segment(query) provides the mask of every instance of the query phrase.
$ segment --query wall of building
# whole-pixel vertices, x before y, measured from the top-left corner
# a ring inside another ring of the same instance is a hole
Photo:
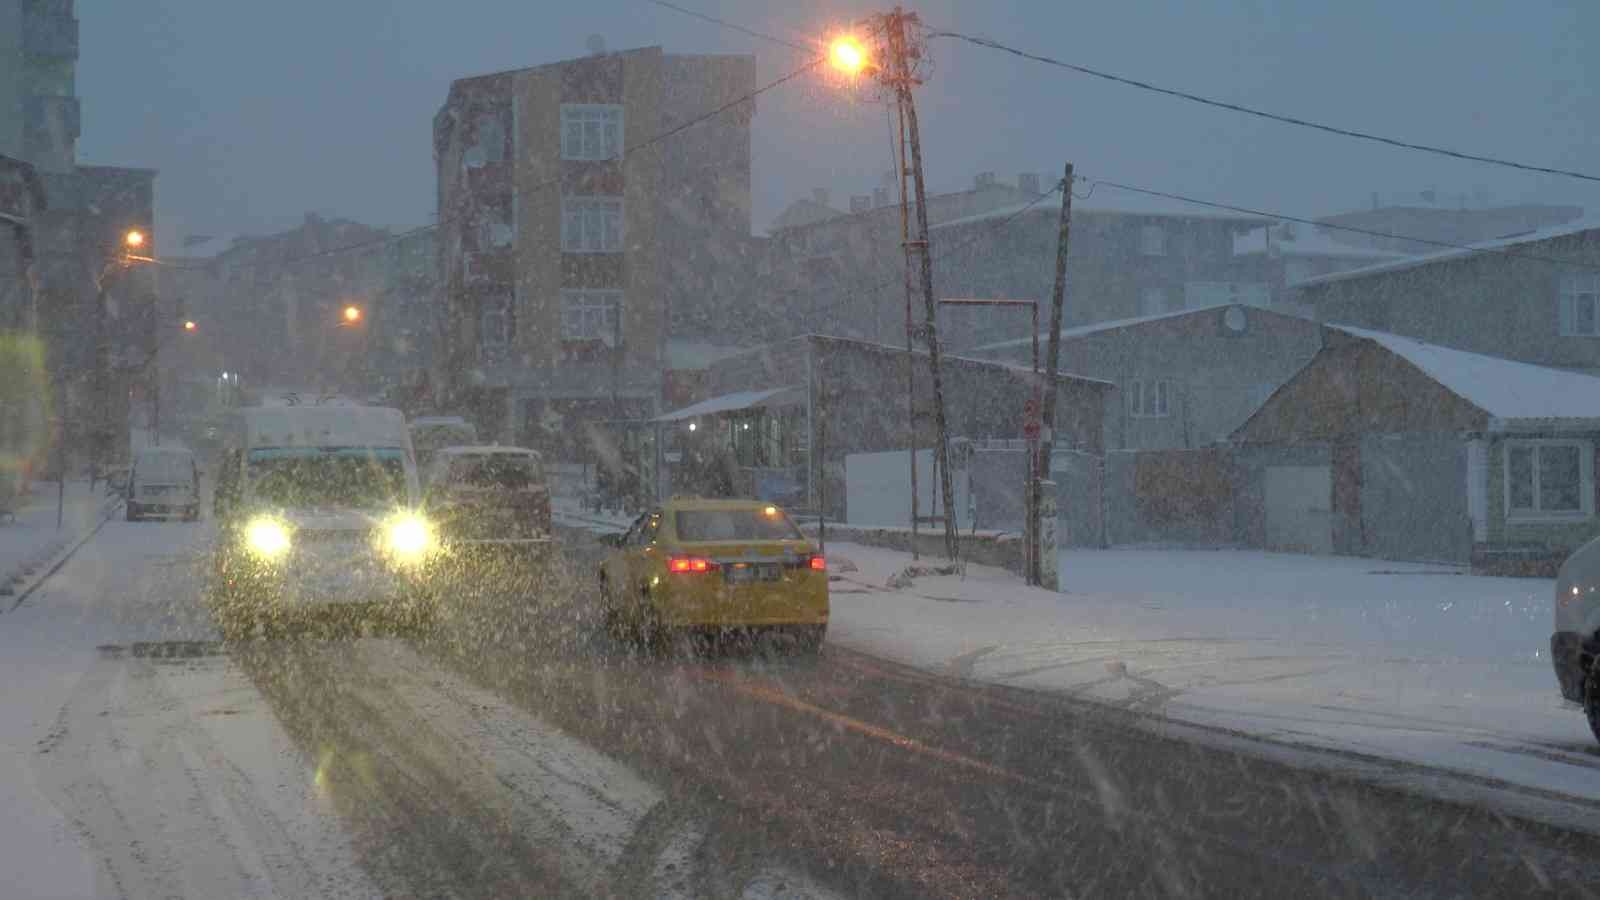
[[[1235,433],[1235,439],[1246,444],[1286,445],[1328,443],[1371,433],[1412,433],[1459,434],[1483,431],[1487,423],[1486,414],[1446,389],[1401,358],[1370,341],[1348,337],[1330,329],[1327,345],[1309,364],[1284,385]]]
[[[1473,541],[1466,486],[1467,457],[1465,441],[1457,434],[1382,434],[1364,436],[1360,443],[1361,554],[1377,558],[1465,563],[1470,560]]]
[[[1476,254],[1396,271],[1348,278],[1324,284],[1302,286],[1291,292],[1291,301],[1309,307],[1322,320],[1395,333],[1454,348],[1543,365],[1600,372],[1600,337],[1562,335],[1559,330],[1560,267],[1528,256],[1569,260],[1593,267],[1600,266],[1600,228],[1589,232],[1508,247],[1516,256],[1491,253]]]
[[[20,160],[24,155],[23,132],[23,111],[22,0],[0,0],[0,154]]]
[[[1117,384],[1117,402],[1108,411],[1104,444],[1113,449],[1195,448],[1226,439],[1279,386],[1306,365],[1322,346],[1322,328],[1314,322],[1255,308],[1239,307],[1233,312],[1217,309],[1071,337],[1061,343],[1060,370],[1109,380]],[[1133,408],[1135,381],[1148,385],[1162,380],[1169,384],[1166,416],[1141,415]],[[985,353],[1027,365],[1032,348],[1024,342]],[[1040,354],[1047,352],[1047,343],[1041,341]]]

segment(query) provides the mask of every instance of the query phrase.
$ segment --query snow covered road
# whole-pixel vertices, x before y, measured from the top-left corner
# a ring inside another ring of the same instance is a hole
[[[200,603],[196,577],[208,525],[112,522],[19,610],[0,615],[0,798],[9,814],[0,834],[8,897],[180,897],[557,896],[798,898],[891,897],[1454,895],[1461,884],[1482,895],[1576,894],[1600,874],[1600,838],[1305,769],[1175,734],[1153,734],[1099,708],[1054,695],[953,679],[847,650],[867,630],[852,622],[857,595],[839,595],[839,638],[814,659],[738,646],[707,654],[676,646],[659,655],[616,644],[595,626],[590,568],[598,548],[568,533],[568,556],[538,595],[460,592],[436,632],[419,641],[385,637],[218,645]],[[1000,649],[950,655],[956,672],[978,673]],[[939,608],[978,609],[980,604],[919,600]]]
[[[836,587],[834,639],[845,645],[960,677],[1057,692],[1175,721],[1204,725],[1287,743],[1447,769],[1487,784],[1504,782],[1532,796],[1550,793],[1600,803],[1600,754],[1581,714],[1561,701],[1548,660],[1551,581],[1538,579],[1479,578],[1448,567],[1258,552],[1137,550],[1072,551],[1061,554],[1062,595],[1026,588],[1011,574],[974,565],[965,577],[927,576],[896,592],[882,589],[888,578],[911,561],[905,553],[834,543],[828,552],[859,567]],[[1581,814],[1600,822],[1600,804]]]

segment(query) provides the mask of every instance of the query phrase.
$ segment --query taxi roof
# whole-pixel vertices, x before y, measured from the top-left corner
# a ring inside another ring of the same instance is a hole
[[[733,499],[686,497],[673,497],[662,504],[662,509],[719,510],[760,510],[769,507],[775,507],[786,512],[779,504],[753,499]]]

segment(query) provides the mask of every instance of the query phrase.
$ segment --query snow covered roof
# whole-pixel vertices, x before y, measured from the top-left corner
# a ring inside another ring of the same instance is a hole
[[[1331,323],[1329,328],[1372,341],[1416,366],[1439,384],[1488,413],[1497,422],[1491,424],[1491,430],[1502,430],[1557,419],[1582,419],[1600,421],[1600,378],[1575,372],[1536,365],[1434,345],[1406,337]]]
[[[207,259],[215,257],[231,248],[236,242],[245,239],[244,235],[230,233],[222,235],[190,235],[180,241],[180,249],[176,256],[197,259]]]
[[[1137,215],[1168,218],[1236,220],[1240,222],[1269,222],[1268,217],[1241,213],[1124,192],[1106,194],[1094,195],[1087,199],[1074,201],[1072,214],[1094,214]],[[1001,220],[1024,213],[1046,213],[1059,217],[1060,201],[1056,196],[1033,203],[1020,203],[998,208],[982,213],[946,221],[930,227],[930,231],[977,223]]]
[[[669,422],[764,406],[784,405],[802,399],[797,388],[787,386],[766,390],[736,392],[719,396],[658,416],[654,421]]]
[[[1507,251],[1524,244],[1574,235],[1593,230],[1600,230],[1600,218],[1590,217],[1561,225],[1536,230],[1432,253],[1406,257],[1392,261],[1305,279],[1296,283],[1297,287],[1313,286],[1382,273],[1399,271],[1440,262],[1458,259],[1478,253]]]
[[[1383,261],[1402,258],[1405,254],[1346,244],[1337,240],[1333,233],[1336,229],[1313,225],[1287,222],[1253,229],[1246,233],[1234,237],[1232,253],[1236,256],[1267,254],[1282,256],[1362,258]]]
[[[1113,330],[1215,311],[1238,305],[1253,312],[1265,312],[1290,318],[1305,318],[1280,311],[1234,303],[1222,303],[1138,317],[1104,321],[1062,329],[1060,334],[1063,341]],[[989,352],[1030,345],[1033,340],[1029,337],[998,342],[978,347],[970,352]],[[1049,339],[1048,331],[1039,334],[1041,346]]]

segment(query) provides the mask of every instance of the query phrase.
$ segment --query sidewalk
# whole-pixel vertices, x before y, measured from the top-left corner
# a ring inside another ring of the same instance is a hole
[[[830,642],[957,677],[1058,693],[1147,716],[1155,728],[1180,723],[1362,758],[1440,769],[1478,784],[1573,798],[1600,808],[1600,753],[1580,712],[1561,701],[1547,655],[1553,581],[1474,577],[1448,567],[1247,551],[1075,550],[1060,554],[1064,594],[1030,588],[1004,570],[970,565],[966,577],[924,574],[887,585],[911,563],[909,554],[831,541],[827,551],[834,574]]]
[[[28,493],[20,498],[15,521],[0,520],[0,613],[10,608],[10,599],[18,596],[49,569],[58,557],[67,552],[103,522],[120,504],[120,500],[104,493],[104,483],[97,484],[92,493],[87,479],[66,482],[61,524],[57,527],[58,486],[56,482],[36,482]]]

